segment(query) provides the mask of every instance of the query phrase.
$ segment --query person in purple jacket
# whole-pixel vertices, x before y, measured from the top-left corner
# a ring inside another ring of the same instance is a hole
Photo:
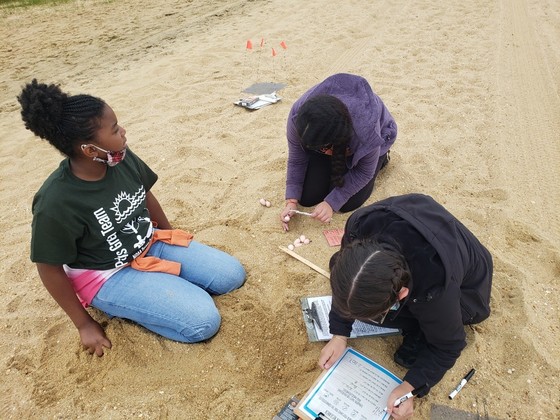
[[[364,78],[356,75],[340,73],[331,76],[309,90],[292,105],[287,124],[287,137],[289,149],[285,198],[287,203],[280,216],[284,230],[288,231],[288,223],[298,206],[310,207],[315,206],[311,216],[323,222],[329,222],[334,212],[348,212],[357,209],[369,198],[373,190],[376,176],[389,160],[389,150],[397,137],[397,126],[389,111]]]

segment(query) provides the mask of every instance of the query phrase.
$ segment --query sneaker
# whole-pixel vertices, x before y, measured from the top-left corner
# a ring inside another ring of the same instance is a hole
[[[382,156],[380,157],[384,160],[383,161],[380,168],[379,167],[379,171],[383,170],[388,164],[390,161],[390,150],[388,150],[384,156]]]
[[[410,369],[414,364],[420,351],[424,347],[425,343],[424,335],[419,331],[403,335],[403,342],[394,354],[394,361],[401,366],[405,368]]]

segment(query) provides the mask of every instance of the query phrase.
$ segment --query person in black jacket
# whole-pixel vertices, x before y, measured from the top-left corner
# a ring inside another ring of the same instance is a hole
[[[331,271],[332,307],[329,315],[330,329],[333,337],[321,351],[319,365],[326,370],[343,354],[354,319],[401,329],[404,341],[394,355],[395,362],[409,369],[402,384],[393,390],[387,402],[389,413],[396,419],[408,419],[413,413],[413,399],[409,399],[397,408],[393,408],[393,401],[413,389],[426,384],[426,388],[419,396],[426,395],[453,365],[466,345],[464,325],[479,323],[490,315],[490,299],[493,265],[490,253],[467,228],[443,207],[429,196],[418,194],[408,194],[383,200],[358,210],[348,219],[340,251],[334,254],[330,262]]]

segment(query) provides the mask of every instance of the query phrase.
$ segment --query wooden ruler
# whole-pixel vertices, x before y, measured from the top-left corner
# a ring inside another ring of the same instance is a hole
[[[305,264],[309,267],[321,274],[327,278],[330,278],[330,274],[326,271],[325,270],[306,259],[301,256],[295,252],[285,247],[279,245],[279,249],[300,261]]]

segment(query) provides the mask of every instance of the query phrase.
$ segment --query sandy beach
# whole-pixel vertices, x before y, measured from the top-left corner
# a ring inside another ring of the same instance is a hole
[[[0,228],[4,233],[0,282],[0,418],[195,419],[271,419],[291,396],[301,397],[321,372],[316,364],[322,344],[308,342],[298,299],[331,292],[326,278],[278,249],[303,234],[313,241],[296,252],[324,269],[336,248],[328,246],[322,230],[342,227],[350,214],[337,214],[328,226],[304,217],[294,218],[289,234],[282,231],[278,215],[283,207],[287,152],[286,119],[292,103],[310,87],[337,71],[364,75],[389,108],[400,129],[390,164],[379,177],[369,203],[394,195],[418,191],[432,196],[462,221],[492,253],[495,266],[490,319],[467,330],[468,344],[456,364],[426,398],[416,400],[415,418],[429,419],[435,404],[498,419],[560,419],[560,314],[560,5],[557,0],[450,0],[310,1],[293,0],[83,1],[58,5],[0,9]],[[153,190],[174,226],[194,233],[197,240],[234,254],[248,270],[247,284],[233,293],[215,298],[223,319],[219,333],[206,343],[187,345],[165,340],[132,323],[108,317],[92,308],[91,315],[104,325],[114,347],[100,359],[83,352],[76,329],[44,288],[29,255],[32,196],[63,157],[53,148],[24,128],[16,96],[30,79],[60,84],[65,91],[97,95],[109,103],[127,131],[128,145],[160,175]],[[400,343],[400,337],[351,339],[350,345],[401,377],[407,372],[393,362],[392,355]],[[280,102],[253,112],[232,105],[246,87],[258,82],[284,83]],[[455,400],[446,396],[472,366],[478,372]],[[272,203],[269,209],[258,204],[262,196]]]

